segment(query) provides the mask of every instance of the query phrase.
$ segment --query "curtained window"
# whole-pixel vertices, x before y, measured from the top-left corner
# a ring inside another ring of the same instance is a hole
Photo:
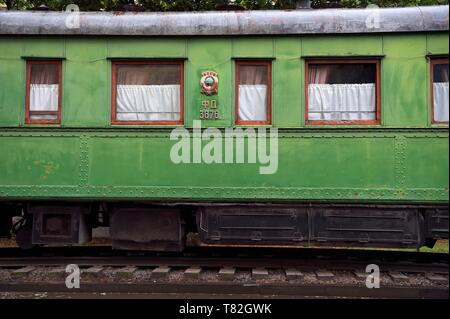
[[[271,120],[270,109],[270,85],[271,61],[236,61],[236,119],[236,124],[270,124]]]
[[[379,68],[379,61],[361,61],[339,60],[337,61],[311,61],[307,62],[307,79],[308,83],[307,92],[307,122],[313,124],[373,124],[379,122],[378,113],[378,97],[379,83],[377,83]]]
[[[432,97],[433,123],[448,123],[449,119],[449,68],[448,59],[435,59],[431,60],[432,80]]]
[[[136,62],[128,63],[116,62],[113,64],[115,96],[115,102],[113,106],[113,123],[120,124],[177,124],[183,122],[182,113],[182,98],[183,90],[182,86],[183,68],[182,62],[169,61],[165,62]]]
[[[60,122],[61,96],[61,61],[27,61],[27,94],[26,123],[33,124],[56,124]]]

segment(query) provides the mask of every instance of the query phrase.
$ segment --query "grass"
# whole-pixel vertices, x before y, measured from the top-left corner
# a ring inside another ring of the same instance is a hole
[[[433,248],[423,247],[419,249],[412,249],[390,248],[370,248],[352,247],[350,248],[346,247],[342,249],[350,249],[365,250],[394,251],[417,251],[427,253],[449,253],[449,240],[438,240],[434,246]]]
[[[449,253],[449,241],[447,240],[440,240],[439,242],[438,240],[433,248],[424,247],[420,248],[420,252],[442,253]]]

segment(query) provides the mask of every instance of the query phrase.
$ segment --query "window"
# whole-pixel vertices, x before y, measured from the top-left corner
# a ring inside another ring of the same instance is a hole
[[[184,74],[182,61],[143,61],[121,62],[117,61],[112,63],[112,124],[166,124],[170,125],[183,123],[183,81]]]
[[[449,119],[449,66],[448,59],[431,59],[431,101],[432,109],[433,123],[448,123]]]
[[[62,75],[62,65],[61,61],[46,61],[41,60],[37,61],[27,61],[27,79],[26,102],[26,124],[56,124],[60,123],[61,115],[61,97],[62,93],[61,89]]]
[[[236,124],[251,125],[269,125],[271,121],[271,61],[236,61],[236,107],[235,116]]]
[[[306,84],[305,88],[306,102],[306,110],[305,115],[307,124],[380,124],[380,64],[378,60],[311,60],[306,62]]]

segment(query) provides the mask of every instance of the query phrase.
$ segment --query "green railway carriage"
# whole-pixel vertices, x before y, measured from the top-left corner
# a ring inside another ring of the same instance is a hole
[[[109,226],[114,249],[182,250],[188,233],[196,233],[203,245],[282,245],[289,246],[330,245],[387,247],[420,247],[448,237],[449,157],[448,144],[448,6],[370,10],[299,10],[289,11],[119,14],[109,13],[0,12],[0,236],[9,236],[12,228],[21,247],[37,244],[78,243],[89,241],[94,227]]]

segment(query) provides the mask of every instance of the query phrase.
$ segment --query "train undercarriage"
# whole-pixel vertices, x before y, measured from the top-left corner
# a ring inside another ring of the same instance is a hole
[[[449,229],[449,211],[446,205],[396,205],[305,203],[286,203],[280,204],[256,203],[146,203],[112,202],[0,202],[0,237],[9,237],[14,236],[19,246],[25,249],[38,245],[53,245],[82,244],[90,242],[92,238],[92,230],[98,227],[108,227],[113,250],[182,251],[186,245],[193,245],[192,241],[187,240],[189,234],[194,234],[198,240],[194,245],[309,247],[313,246],[418,248],[422,246],[432,247],[437,240],[448,239]]]

